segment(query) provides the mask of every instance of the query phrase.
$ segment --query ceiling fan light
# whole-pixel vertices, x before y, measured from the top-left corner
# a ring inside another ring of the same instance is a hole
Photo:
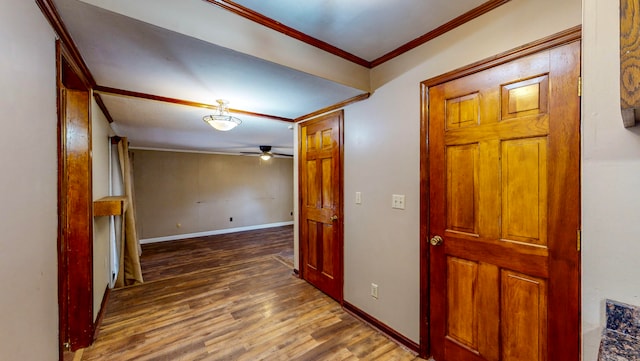
[[[230,115],[228,107],[228,102],[225,100],[219,99],[216,101],[219,105],[215,107],[217,114],[208,115],[203,117],[204,121],[215,129],[221,131],[227,131],[231,130],[242,123],[240,119]]]
[[[272,158],[274,156],[271,153],[267,152],[263,152],[260,156],[261,159],[265,161],[266,161]]]

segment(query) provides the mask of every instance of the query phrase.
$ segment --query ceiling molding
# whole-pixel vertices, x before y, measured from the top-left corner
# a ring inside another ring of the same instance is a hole
[[[203,0],[252,21],[288,36],[335,55],[349,61],[367,68],[371,68],[371,63],[367,60],[359,57],[346,51],[287,26],[277,21],[252,10],[229,0]]]
[[[212,109],[216,109],[217,105],[209,104],[174,98],[167,97],[144,93],[120,89],[96,85],[93,90],[100,93],[122,96],[138,98],[181,105],[193,107]],[[265,114],[230,108],[229,111],[233,113],[265,118],[288,122],[294,122],[294,119],[278,116]]]
[[[105,116],[110,124],[114,122],[114,120],[105,105],[99,93],[93,92],[93,95],[95,100],[102,112]]]
[[[582,36],[582,26],[579,25],[552,35],[496,55],[469,65],[423,81],[421,83],[423,87],[431,87],[494,67],[525,56],[580,40]]]
[[[312,113],[293,119],[296,123],[333,111],[344,107],[351,104],[364,100],[368,99],[372,93],[364,93],[348,99],[325,108],[323,108]]]
[[[233,152],[211,151],[207,151],[191,149],[166,148],[148,147],[140,147],[130,146],[129,149],[133,150],[154,151],[163,152],[188,153],[201,154],[222,155],[227,156],[251,156],[255,157],[260,155],[262,153],[254,152],[250,153],[244,152]],[[293,159],[293,155],[287,155],[273,154],[273,158]]]
[[[371,68],[375,67],[384,63],[427,42],[456,28],[492,10],[510,1],[511,0],[490,0],[475,8],[459,16],[431,31],[411,41],[384,55],[372,61],[371,62]]]
[[[52,0],[35,0],[36,3],[64,45],[66,51],[78,68],[88,83],[88,87],[94,87],[96,83],[88,67],[84,61],[77,47],[60,16]]]
[[[480,16],[510,1],[511,0],[490,0],[423,35],[402,45],[394,50],[372,61],[364,59],[343,50],[321,40],[317,39],[252,10],[236,3],[230,0],[203,0],[252,21],[293,38],[357,64],[371,69],[407,52]]]

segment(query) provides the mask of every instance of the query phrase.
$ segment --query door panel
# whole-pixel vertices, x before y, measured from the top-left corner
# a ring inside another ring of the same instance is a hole
[[[333,176],[334,178],[333,169],[334,169],[333,158],[321,158],[322,172],[321,184],[322,204],[322,209],[333,209],[335,200],[334,194],[333,183]]]
[[[447,213],[447,229],[474,235],[477,233],[477,198],[478,194],[477,190],[478,170],[478,147],[476,143],[470,145],[452,146],[447,149],[447,163],[446,167],[447,179],[447,198],[448,202]]]
[[[526,139],[511,140],[502,142],[502,213],[503,217],[502,224],[502,239],[546,246],[546,209],[547,205],[546,198],[547,191],[546,182],[547,177],[546,164],[546,152],[547,146],[546,138],[532,138]]]
[[[544,341],[547,337],[546,327],[547,319],[547,288],[544,280],[507,270],[502,270],[501,274],[502,296],[501,312],[502,330],[503,360],[508,361],[528,361],[547,360],[546,353],[546,342]]]
[[[342,112],[327,115],[301,124],[300,129],[300,212],[300,226],[301,274],[303,278],[338,301],[342,301],[343,273],[342,210]]]
[[[434,358],[439,361],[478,360],[512,361],[579,360],[579,350],[579,269],[575,235],[579,225],[579,120],[577,87],[579,71],[579,42],[574,42],[432,86],[429,91],[428,136],[430,237],[440,235],[445,242],[430,247],[430,303],[431,345]],[[557,294],[559,298],[552,298],[552,293],[564,287],[575,292]],[[549,321],[550,314],[563,321]],[[553,336],[565,332],[560,341]]]
[[[309,270],[318,271],[318,266],[317,262],[321,257],[318,251],[318,242],[306,242],[307,249],[306,250],[305,265]],[[307,227],[307,239],[315,240],[318,239],[318,223],[309,219]]]
[[[323,257],[320,257],[322,261],[322,275],[333,282],[337,277],[339,278],[337,266],[337,260],[335,256],[336,250],[340,245],[336,243],[334,226],[331,224],[323,224],[322,241],[323,253]]]
[[[317,182],[307,182],[306,192],[307,196],[305,199],[305,205],[308,207],[314,207],[318,204],[318,200],[320,193],[317,189]],[[314,180],[317,178],[317,170],[316,168],[317,164],[314,159],[310,161],[306,162],[304,170],[307,172],[306,178]]]
[[[448,325],[447,336],[453,340],[469,348],[474,350],[478,349],[478,320],[477,303],[478,263],[450,256],[447,260],[447,275],[448,279],[447,286],[447,298],[448,302],[447,325]],[[456,302],[461,299],[465,299],[469,302]]]

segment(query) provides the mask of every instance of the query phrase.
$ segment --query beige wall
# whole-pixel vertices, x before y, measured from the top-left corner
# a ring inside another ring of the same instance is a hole
[[[0,52],[0,121],[2,129],[0,136],[0,164],[2,168],[0,179],[0,279],[0,360],[56,360],[58,352],[57,261],[57,136],[55,50],[55,36],[34,1],[4,0],[0,3],[0,42],[3,48]]]
[[[92,186],[93,194],[93,201],[109,195],[109,180],[110,176],[109,171],[109,138],[113,133],[106,118],[92,97],[91,111],[92,125],[92,166],[93,182]],[[106,288],[109,282],[110,265],[109,264],[110,243],[109,236],[109,217],[94,217],[93,224],[93,290],[94,320],[97,317]]]
[[[195,153],[141,150],[133,150],[134,160],[133,165],[137,220],[140,232],[139,238],[146,239],[261,225],[293,221],[293,161],[289,158],[273,158],[268,161],[262,161],[258,156],[241,156]]]
[[[344,299],[378,319],[415,342],[419,341],[419,168],[420,82],[443,73],[580,24],[581,20],[581,0],[513,0],[499,8],[420,47],[374,69],[371,76],[376,92],[367,100],[345,108],[345,280]],[[391,209],[391,194],[404,194],[406,198],[406,210]],[[370,297],[370,284],[373,282],[379,285],[379,299]],[[356,205],[354,201],[355,192],[362,192],[362,205]]]

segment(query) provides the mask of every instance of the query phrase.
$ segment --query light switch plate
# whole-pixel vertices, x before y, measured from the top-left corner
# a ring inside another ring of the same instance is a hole
[[[355,192],[355,203],[357,204],[361,204],[362,202],[362,196],[361,192]]]
[[[397,209],[405,209],[405,195],[399,195],[395,194],[393,195],[392,196],[392,208]]]

